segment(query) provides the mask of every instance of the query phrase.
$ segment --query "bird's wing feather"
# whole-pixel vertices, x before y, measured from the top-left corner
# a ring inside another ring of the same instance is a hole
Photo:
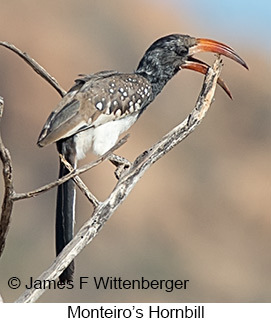
[[[44,146],[75,134],[91,127],[96,127],[107,122],[120,119],[130,114],[137,113],[146,107],[150,100],[151,92],[151,86],[145,78],[136,74],[122,74],[110,71],[107,71],[85,76],[77,80],[75,84],[50,115],[40,135],[38,142],[39,146]]]

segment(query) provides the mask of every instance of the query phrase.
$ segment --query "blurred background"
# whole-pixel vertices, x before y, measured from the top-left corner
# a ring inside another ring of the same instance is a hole
[[[271,302],[271,219],[270,214],[271,200],[270,143],[271,135],[270,48],[270,1],[207,1],[107,0],[51,1],[19,0],[9,1],[1,0],[0,40],[9,41],[33,57],[54,76],[65,89],[69,89],[79,73],[93,73],[101,70],[114,69],[125,72],[133,71],[147,48],[156,39],[171,33],[181,33],[218,40],[232,46],[249,65],[250,72],[226,58],[222,75],[235,97],[232,102],[221,89],[217,88],[216,99],[203,123],[194,133],[150,169],[136,186],[128,198],[115,213],[92,243],[76,258],[75,288],[71,290],[47,291],[38,302]],[[0,48],[0,94],[5,100],[5,109],[1,127],[2,137],[11,154],[14,168],[15,188],[17,192],[29,191],[56,179],[58,171],[58,157],[54,145],[41,149],[35,143],[46,119],[60,98],[57,92],[17,56],[5,48]],[[37,278],[54,260],[55,189],[34,199],[16,202],[6,246],[0,262],[0,292],[5,302],[13,302],[24,290],[23,286],[17,290],[10,290],[7,285],[8,278],[18,276],[27,285],[30,276]],[[193,107],[201,87],[203,75],[183,70],[166,87],[163,92],[129,131],[131,135],[128,143],[117,152],[132,160],[185,118]],[[187,289],[168,293],[162,290],[110,290],[95,290],[92,277],[120,277],[124,279],[178,279],[190,281]],[[101,200],[106,199],[116,183],[113,167],[108,161],[82,176],[92,192]],[[78,191],[76,232],[91,214],[93,208]],[[77,283],[80,276],[89,276],[91,283],[80,291]],[[197,56],[212,64],[214,58],[212,53]],[[1,177],[0,184],[1,199],[3,195],[3,181]],[[84,163],[96,158],[90,154]]]

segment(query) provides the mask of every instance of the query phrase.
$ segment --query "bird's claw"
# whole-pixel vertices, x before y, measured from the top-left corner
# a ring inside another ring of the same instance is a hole
[[[119,180],[123,172],[128,169],[131,165],[131,164],[128,160],[123,157],[113,154],[112,154],[109,159],[113,164],[115,167],[116,165],[116,169],[114,172],[115,175],[118,180]]]

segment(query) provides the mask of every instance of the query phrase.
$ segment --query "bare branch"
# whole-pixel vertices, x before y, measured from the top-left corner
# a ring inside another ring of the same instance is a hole
[[[85,246],[91,242],[114,212],[129,194],[135,185],[149,167],[194,131],[196,127],[200,124],[212,103],[218,78],[222,69],[222,62],[218,57],[213,65],[209,70],[205,78],[203,86],[195,107],[191,113],[181,124],[177,126],[166,135],[157,143],[137,158],[129,169],[124,172],[109,197],[96,208],[92,216],[81,228],[74,238],[62,251],[48,270],[38,277],[38,280],[47,280],[56,279],[69,264],[80,252]],[[35,289],[33,288],[23,293],[16,302],[34,302],[44,293],[45,289]]]
[[[59,84],[54,77],[53,77],[39,64],[25,52],[23,52],[15,46],[14,45],[4,41],[0,41],[0,45],[5,47],[9,49],[21,57],[27,64],[31,66],[33,70],[37,73],[44,79],[52,86],[53,86],[58,93],[63,97],[66,93],[66,92]]]
[[[5,189],[4,198],[2,204],[2,210],[0,222],[0,257],[4,249],[6,239],[9,228],[10,222],[13,206],[13,202],[12,198],[14,194],[13,180],[12,165],[10,154],[8,150],[4,145],[0,133],[0,158],[2,162],[3,166],[3,176],[5,185]],[[4,106],[4,101],[2,97],[0,97],[0,119],[2,118]]]
[[[34,197],[51,189],[57,186],[62,184],[70,179],[74,178],[83,173],[95,167],[111,156],[112,152],[116,150],[122,146],[123,144],[127,142],[129,136],[128,134],[118,141],[116,145],[114,145],[111,149],[101,156],[96,160],[75,170],[59,179],[55,181],[45,185],[35,190],[24,193],[17,193],[13,192],[12,200],[15,201]],[[90,198],[91,203],[96,207],[99,203],[95,197],[90,193],[89,195],[87,191],[83,191],[85,195]],[[93,197],[93,202],[91,199],[91,194]],[[82,187],[80,189],[84,190]]]
[[[79,176],[75,176],[74,175],[73,180],[81,191],[93,205],[95,207],[97,207],[99,205],[99,201],[98,200],[89,190],[85,184]],[[70,172],[71,173],[73,173],[75,170],[72,166],[65,158],[62,154],[59,154],[61,161]]]

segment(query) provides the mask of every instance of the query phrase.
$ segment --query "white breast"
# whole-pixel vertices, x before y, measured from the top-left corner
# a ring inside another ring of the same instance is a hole
[[[84,158],[87,151],[89,151],[92,145],[93,137],[93,132],[94,128],[89,128],[89,129],[78,133],[78,134],[75,135],[76,149],[76,153],[78,161],[79,160]]]
[[[126,131],[134,124],[137,119],[137,113],[114,121],[110,121],[103,124],[95,128],[91,128],[85,131],[78,133],[75,138],[76,144],[77,158],[80,159],[84,158],[87,151],[91,149],[94,154],[98,155],[102,155],[115,145],[120,135],[121,134]]]

